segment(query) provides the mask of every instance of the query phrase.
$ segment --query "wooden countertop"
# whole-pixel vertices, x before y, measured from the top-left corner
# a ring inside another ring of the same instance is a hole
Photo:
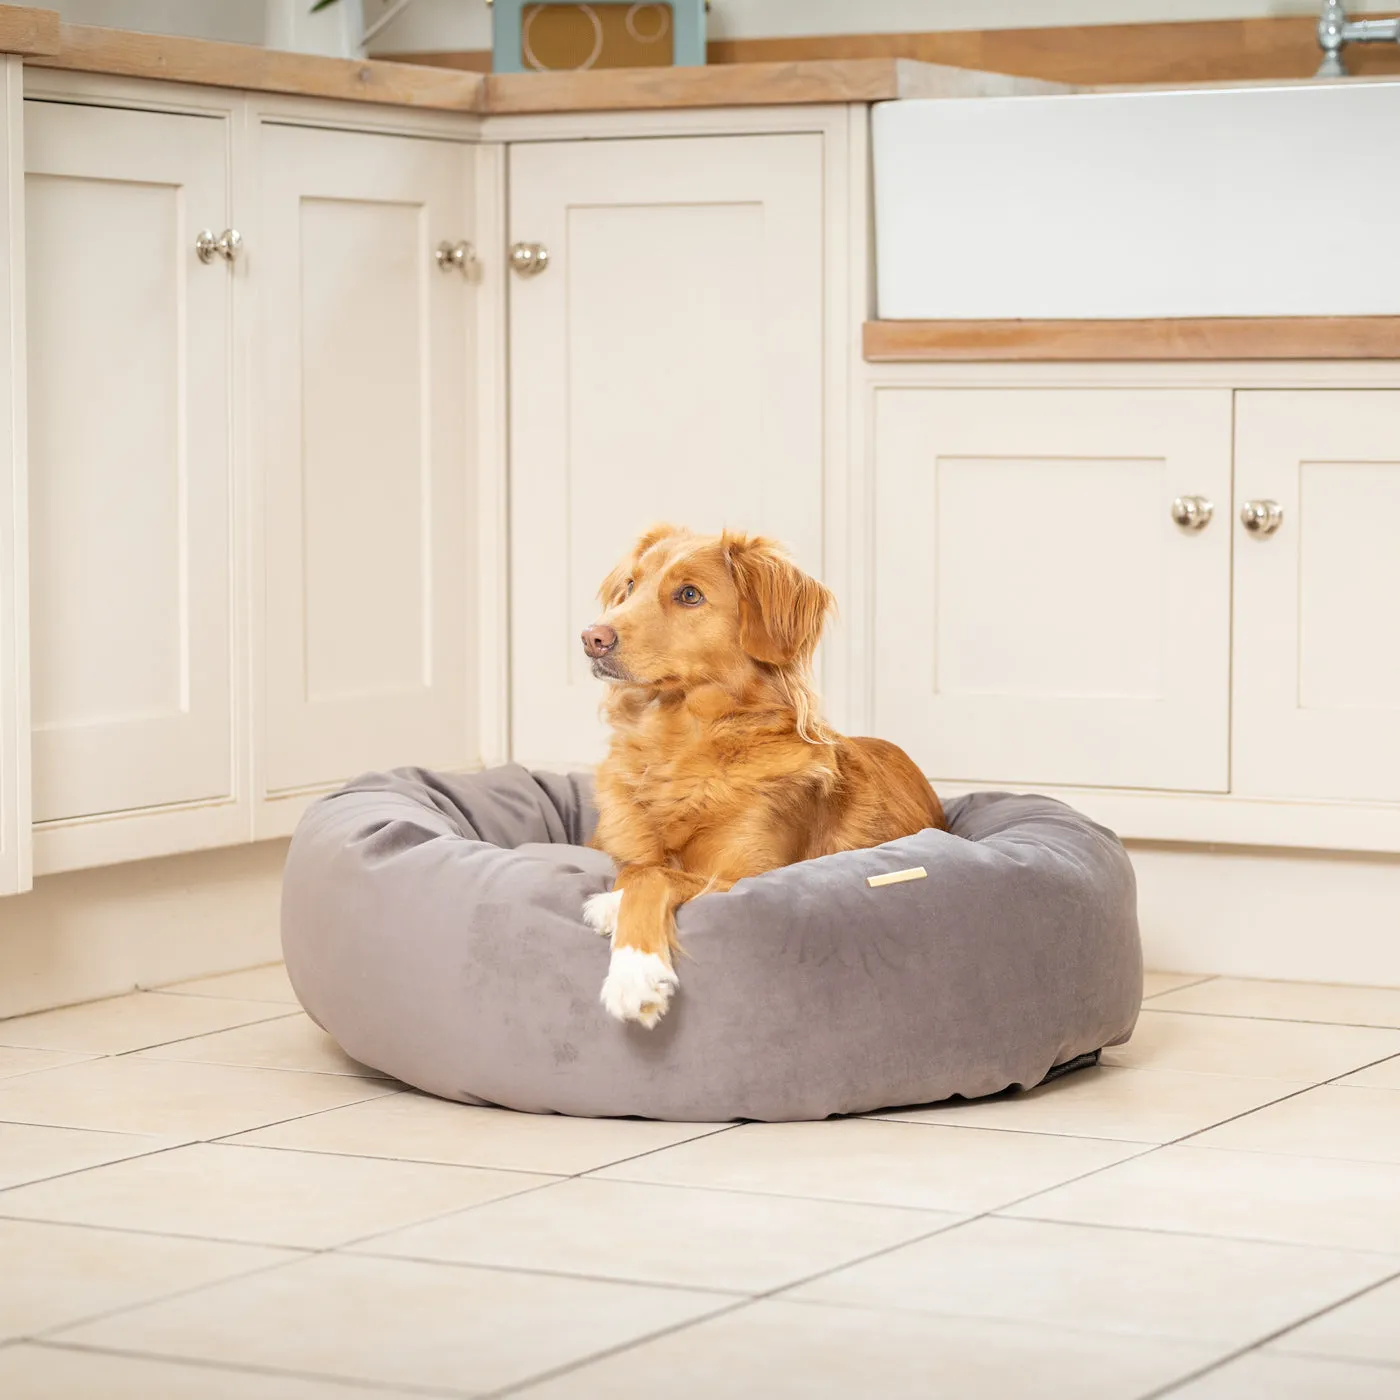
[[[1400,359],[1400,316],[1342,317],[1181,318],[1130,320],[1003,320],[869,321],[863,327],[864,359],[877,362],[1321,360]]]
[[[27,55],[56,54],[60,48],[60,25],[58,15],[52,11],[0,4],[0,53]]]
[[[790,104],[869,102],[906,97],[992,96],[1067,90],[1063,85],[889,57],[726,64],[688,68],[631,69],[541,74],[485,74],[419,63],[339,59],[282,52],[257,47],[62,23],[52,11],[0,5],[0,52],[19,53],[37,67],[486,115]]]
[[[993,96],[1070,91],[1066,85],[892,57],[725,64],[692,67],[604,70],[570,73],[485,75],[485,111],[499,114],[699,107],[867,102],[906,98]]]

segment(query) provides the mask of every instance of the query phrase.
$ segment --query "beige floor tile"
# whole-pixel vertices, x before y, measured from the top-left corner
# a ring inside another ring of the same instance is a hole
[[[0,1190],[161,1150],[174,1144],[175,1140],[136,1134],[114,1133],[0,1122]]]
[[[1172,1400],[1395,1400],[1400,1393],[1400,1375],[1386,1367],[1255,1351],[1228,1363],[1172,1392]]]
[[[21,1343],[0,1352],[0,1394],[11,1400],[408,1400],[411,1392],[388,1391],[292,1377],[104,1353],[70,1350],[57,1345]]]
[[[175,998],[153,993],[138,992],[119,997],[0,1021],[0,1044],[95,1054],[118,1054],[283,1015],[281,1009],[261,1001],[203,998]]]
[[[769,1290],[955,1223],[959,1217],[944,1213],[588,1179],[568,1180],[545,1189],[362,1242],[357,1250],[398,1256],[752,1293]]]
[[[1144,971],[1144,983],[1143,996],[1144,1000],[1188,986],[1195,985],[1208,979],[1207,974],[1176,973],[1172,971]]]
[[[171,1238],[48,1223],[0,1220],[0,1340],[23,1337],[190,1289],[298,1257],[286,1252],[248,1246]]]
[[[1149,1153],[1010,1207],[1005,1214],[1018,1217],[1129,1227],[1400,1254],[1400,1165],[1231,1151],[1180,1144]]]
[[[1394,1272],[1400,1261],[1383,1255],[1122,1229],[989,1217],[970,1222],[806,1284],[784,1295],[792,1300],[1022,1322],[1073,1329],[1204,1341],[1234,1348],[1256,1341]]]
[[[0,1215],[272,1245],[319,1249],[378,1234],[545,1184],[554,1178],[471,1168],[200,1143],[0,1193]]]
[[[1391,1090],[1323,1085],[1201,1134],[1195,1141],[1199,1146],[1378,1162],[1400,1163],[1400,1104]]]
[[[520,1400],[649,1400],[662,1393],[676,1400],[866,1400],[1046,1400],[1051,1396],[1077,1400],[1130,1400],[1209,1362],[1219,1351],[1203,1345],[1089,1334],[1070,1330],[771,1301],[754,1303],[520,1391]]]
[[[350,1380],[477,1392],[495,1389],[673,1326],[732,1303],[725,1295],[340,1254],[326,1254],[61,1333],[60,1340],[168,1356],[268,1367]]]
[[[598,1174],[603,1178],[734,1190],[966,1213],[989,1209],[1124,1159],[1138,1149],[1125,1143],[926,1127],[867,1118],[810,1123],[752,1124],[617,1165]]]
[[[1130,1042],[1103,1050],[1102,1064],[1109,1065],[1315,1082],[1339,1076],[1390,1055],[1400,1055],[1400,1030],[1200,1015],[1144,1009]]]
[[[1400,1090],[1400,1055],[1399,1055],[1347,1076],[1339,1081],[1342,1085]]]
[[[1153,999],[1153,1008],[1225,1015],[1400,1028],[1400,989],[1250,980],[1221,977]]]
[[[0,1122],[20,1122],[161,1135],[188,1139],[222,1136],[394,1092],[389,1083],[342,1076],[190,1064],[123,1057],[97,1060],[0,1081]]]
[[[1342,1359],[1374,1362],[1400,1368],[1400,1276],[1308,1322],[1286,1334],[1271,1346],[1271,1351],[1327,1356]],[[1396,1394],[1400,1396],[1400,1374],[1396,1374]]]
[[[1174,1071],[1101,1067],[1081,1071],[1028,1092],[1001,1098],[967,1102],[953,1101],[922,1109],[898,1110],[881,1116],[902,1121],[955,1126],[960,1125],[1050,1134],[1061,1134],[1147,1143],[1164,1143],[1207,1128],[1303,1088],[1303,1083]]]
[[[84,1055],[67,1052],[22,1048],[13,1048],[0,1045],[0,1079],[58,1067],[77,1062],[89,1057]]]
[[[331,1037],[302,1012],[209,1035],[194,1037],[140,1052],[140,1057],[285,1070],[295,1070],[354,1075],[361,1077],[387,1079],[388,1075],[363,1065],[346,1055]]]
[[[561,1117],[473,1107],[409,1092],[248,1134],[240,1140],[257,1145],[571,1175],[714,1132],[720,1125]]]
[[[298,1006],[299,1002],[288,978],[283,964],[278,963],[241,971],[165,985],[158,990],[165,994],[233,998],[273,1002]]]

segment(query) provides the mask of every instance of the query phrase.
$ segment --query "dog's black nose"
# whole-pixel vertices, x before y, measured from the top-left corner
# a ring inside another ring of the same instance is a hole
[[[585,652],[588,656],[596,658],[604,656],[617,646],[618,639],[616,631],[610,626],[599,624],[586,629],[582,633],[582,640]]]

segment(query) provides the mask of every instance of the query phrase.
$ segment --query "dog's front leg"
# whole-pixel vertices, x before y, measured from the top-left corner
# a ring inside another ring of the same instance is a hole
[[[728,884],[667,867],[628,865],[621,870],[613,890],[615,926],[609,970],[600,997],[607,1011],[621,1021],[636,1021],[648,1028],[654,1027],[666,1010],[678,983],[671,956],[676,945],[674,914],[679,905],[705,891],[728,888]]]

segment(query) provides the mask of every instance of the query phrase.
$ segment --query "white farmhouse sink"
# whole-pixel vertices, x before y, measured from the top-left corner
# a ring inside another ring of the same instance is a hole
[[[1096,318],[1400,314],[1400,166],[1394,157],[1400,129],[1400,81],[1350,81],[1316,84],[891,102],[876,106],[873,119],[879,317],[890,319]]]

